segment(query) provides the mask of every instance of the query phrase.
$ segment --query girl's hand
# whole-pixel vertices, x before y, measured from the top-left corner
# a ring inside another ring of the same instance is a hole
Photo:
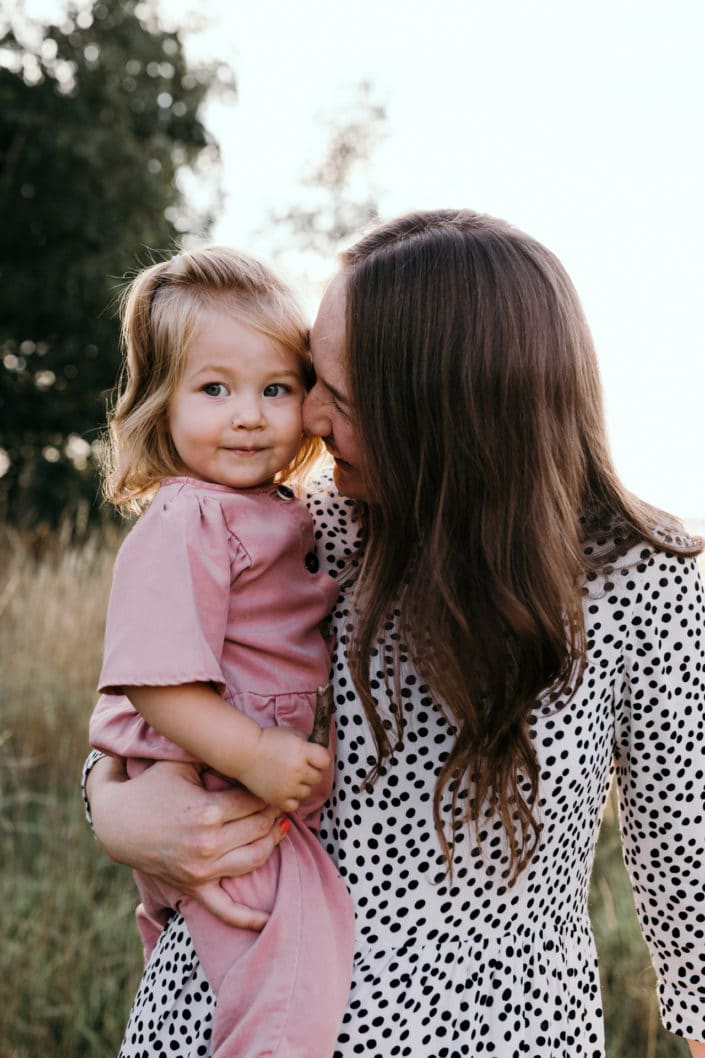
[[[245,768],[240,768],[239,779],[248,789],[282,812],[294,812],[319,784],[332,761],[331,754],[324,747],[307,741],[306,736],[289,728],[270,727],[262,729],[255,748]]]
[[[233,926],[258,930],[266,924],[267,914],[235,904],[218,883],[222,877],[236,877],[250,872],[265,863],[287,829],[280,830],[280,814],[247,791],[235,788],[208,792],[201,783],[197,769],[194,765],[172,762],[156,762],[137,778],[128,780],[121,762],[109,756],[98,761],[88,777],[87,791],[95,831],[101,846],[112,859],[153,875],[197,900],[218,917]]]

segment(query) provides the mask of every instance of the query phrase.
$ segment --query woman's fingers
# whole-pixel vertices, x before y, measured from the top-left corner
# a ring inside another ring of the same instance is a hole
[[[218,880],[212,880],[190,887],[190,895],[208,909],[211,913],[231,926],[259,931],[264,927],[268,918],[267,913],[234,902],[220,884],[220,878],[240,876],[258,868],[269,858],[277,844],[283,839],[290,826],[290,821],[285,818],[278,818],[266,834],[245,846],[234,848],[224,854],[215,866],[218,874]],[[242,820],[225,826],[241,826]]]
[[[230,896],[223,890],[218,882],[211,882],[205,884],[192,894],[207,910],[230,926],[256,931],[261,931],[268,919],[268,913],[250,908],[234,902]]]
[[[269,822],[266,830],[262,833],[262,819],[253,817],[225,825],[222,829],[223,852],[212,864],[212,870],[220,877],[236,877],[246,874],[261,867],[268,859],[285,834],[288,822],[278,816],[272,823],[270,810],[265,817]],[[248,823],[247,839],[244,843],[240,840],[244,834],[242,828]]]
[[[202,783],[210,781],[195,765],[173,762],[156,762],[137,778],[127,781],[124,773],[99,762],[94,769],[96,775],[89,791],[98,838],[113,858],[156,876],[213,908],[213,912],[229,922],[250,923],[245,928],[262,928],[265,918],[258,912],[234,908],[232,900],[217,886],[220,877],[237,877],[262,867],[282,837],[280,827],[281,813],[242,788],[206,789]]]
[[[228,787],[214,792],[215,802],[218,806],[219,816],[218,822],[222,824],[239,820],[244,820],[248,817],[254,817],[258,814],[271,810],[269,806],[261,799],[243,787]],[[276,813],[271,809],[272,819]]]

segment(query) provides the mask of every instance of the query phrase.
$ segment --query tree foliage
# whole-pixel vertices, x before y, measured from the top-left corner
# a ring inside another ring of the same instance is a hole
[[[368,166],[374,152],[387,135],[387,116],[385,107],[375,100],[371,84],[365,80],[358,85],[356,95],[347,108],[323,119],[328,128],[327,144],[321,159],[306,172],[301,182],[303,194],[299,203],[272,217],[277,229],[287,231],[299,250],[316,254],[330,263],[333,256],[350,237],[358,234],[378,218],[378,193],[369,180]]]
[[[72,10],[63,25],[44,27],[39,41],[28,45],[10,25],[0,40],[0,203],[5,224],[0,256],[0,448],[6,471],[0,479],[0,516],[20,524],[53,520],[82,503],[95,506],[97,490],[92,447],[104,422],[106,396],[114,384],[119,362],[118,330],[114,304],[124,276],[146,261],[147,248],[170,249],[184,230],[208,232],[211,216],[190,214],[177,180],[180,168],[217,160],[217,149],[201,120],[201,108],[208,92],[219,85],[233,91],[232,79],[222,67],[188,68],[179,34],[162,30],[136,0],[123,0],[118,4],[95,0],[91,9]]]

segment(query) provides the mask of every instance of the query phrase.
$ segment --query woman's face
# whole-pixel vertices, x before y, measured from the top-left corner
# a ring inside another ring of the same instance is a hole
[[[355,499],[365,500],[365,493],[358,465],[359,455],[351,417],[353,412],[348,399],[345,372],[345,276],[340,272],[324,293],[311,333],[311,352],[317,382],[307,395],[303,407],[304,428],[309,434],[321,436],[328,450],[335,460],[334,481],[340,493]]]

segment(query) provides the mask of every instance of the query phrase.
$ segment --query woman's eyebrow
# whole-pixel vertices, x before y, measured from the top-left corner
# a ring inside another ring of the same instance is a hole
[[[346,405],[350,404],[348,398],[328,382],[317,375],[317,381],[322,384],[325,388],[333,397],[337,402]]]
[[[350,404],[349,403],[348,398],[343,394],[328,383],[325,383],[326,387],[338,403],[346,405]]]

